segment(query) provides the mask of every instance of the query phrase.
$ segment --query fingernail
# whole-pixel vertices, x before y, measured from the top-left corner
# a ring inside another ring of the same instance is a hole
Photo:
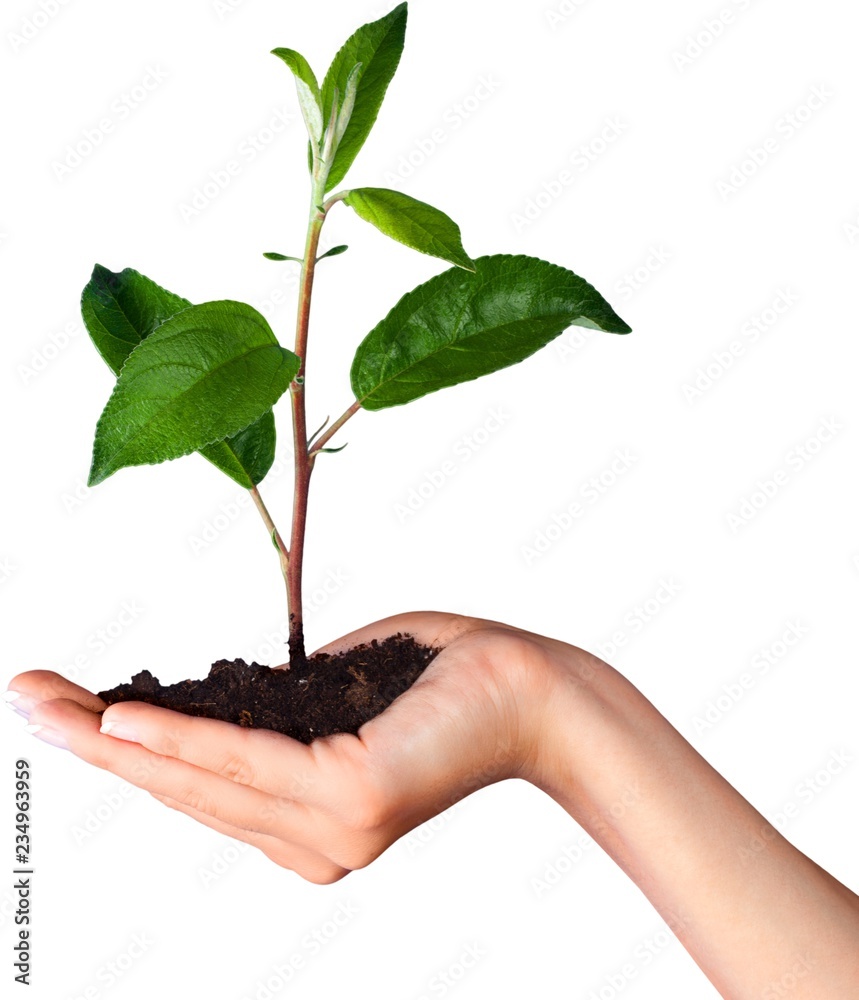
[[[69,746],[63,735],[54,729],[37,724],[32,724],[24,727],[25,731],[35,736],[39,739],[54,746],[65,749],[69,749]]]
[[[100,730],[101,733],[120,739],[133,742],[139,742],[139,736],[132,728],[120,722],[115,722],[111,720],[107,720],[102,723]]]
[[[10,689],[3,693],[4,704],[10,709],[27,718],[37,703],[35,698],[14,690]]]

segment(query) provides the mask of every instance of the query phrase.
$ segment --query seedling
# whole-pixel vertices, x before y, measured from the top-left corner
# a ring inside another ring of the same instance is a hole
[[[471,259],[463,248],[459,226],[443,212],[398,191],[376,188],[338,188],[371,131],[403,50],[408,6],[403,2],[385,16],[358,29],[337,53],[321,85],[304,57],[290,48],[273,50],[293,74],[309,141],[310,205],[303,256],[293,257],[274,251],[264,254],[273,261],[296,260],[301,264],[294,348],[282,347],[264,316],[248,304],[227,299],[194,305],[130,268],[116,274],[97,264],[82,296],[82,315],[94,345],[118,379],[97,426],[88,485],[95,486],[123,467],[161,462],[198,452],[250,493],[278,553],[287,593],[290,664],[305,663],[301,590],[309,484],[318,456],[341,449],[330,446],[336,434],[358,410],[374,411],[411,402],[427,394],[520,363],[573,324],[615,334],[631,330],[592,286],[570,270],[532,257],[499,255]],[[334,422],[308,435],[306,401],[309,322],[315,271],[322,260],[345,252],[344,245],[319,254],[320,236],[328,214],[342,204],[401,244],[454,265],[406,294],[359,344],[351,366],[352,401]],[[276,434],[273,407],[288,391],[294,444],[294,497],[289,540],[279,531],[260,494],[260,485],[274,462]]]

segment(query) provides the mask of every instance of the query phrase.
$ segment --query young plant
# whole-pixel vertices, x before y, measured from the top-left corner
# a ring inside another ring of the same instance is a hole
[[[97,426],[88,485],[95,486],[123,467],[164,462],[197,451],[250,493],[278,553],[287,591],[290,663],[305,661],[301,586],[310,479],[319,454],[340,450],[328,444],[358,409],[371,411],[404,404],[437,390],[485,375],[524,360],[573,324],[622,335],[631,330],[592,286],[568,269],[531,257],[499,255],[471,259],[463,248],[459,226],[443,212],[398,191],[372,187],[337,190],[369,134],[400,59],[405,37],[408,4],[402,3],[385,16],[358,29],[338,51],[320,86],[306,59],[293,49],[273,50],[293,74],[309,142],[310,201],[304,251],[300,259],[271,251],[264,256],[275,261],[296,260],[301,264],[294,348],[282,347],[266,319],[249,304],[228,300],[193,304],[130,268],[116,274],[97,264],[82,296],[82,315],[94,345],[118,379]],[[347,250],[341,245],[319,255],[320,235],[327,216],[340,202],[396,241],[454,266],[407,293],[359,344],[351,365],[353,399],[334,423],[308,436],[306,402],[309,321],[315,271],[319,262]],[[276,434],[273,406],[289,391],[294,445],[294,499],[288,540],[280,533],[258,490],[274,460]]]

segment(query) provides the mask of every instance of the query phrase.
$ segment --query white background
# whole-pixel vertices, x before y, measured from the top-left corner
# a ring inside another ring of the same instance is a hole
[[[859,592],[855,280],[859,249],[856,26],[845,3],[707,2],[412,0],[404,61],[348,183],[399,187],[454,216],[470,253],[523,252],[566,265],[593,281],[635,330],[628,338],[572,331],[521,366],[381,414],[358,414],[339,437],[350,447],[317,463],[306,567],[308,595],[328,582],[306,620],[311,647],[394,612],[431,607],[503,620],[598,651],[627,674],[697,748],[806,853],[857,889],[856,599]],[[90,494],[84,492],[93,428],[114,381],[82,330],[77,301],[94,263],[135,268],[195,302],[227,297],[254,303],[290,343],[295,271],[262,259],[264,249],[300,254],[307,197],[304,140],[289,72],[267,52],[277,45],[299,48],[321,74],[353,28],[386,12],[390,5],[320,2],[128,0],[43,0],[4,5],[2,265],[5,315],[0,379],[5,445],[0,591],[7,679],[24,668],[57,668],[97,691],[147,666],[167,682],[202,675],[222,656],[281,662],[282,589],[275,557],[253,510],[232,506],[242,492],[200,458],[122,471]],[[22,734],[5,718],[0,798],[11,801],[13,759],[25,753],[35,772],[35,998],[264,997],[331,997],[343,991],[395,1000],[434,996],[701,998],[717,996],[642,895],[557,806],[532,788],[510,782],[479,792],[341,883],[317,888],[67,754]],[[388,242],[342,206],[331,214],[324,243],[349,242],[350,253],[320,265],[307,385],[311,424],[345,410],[353,347],[404,292],[445,266]],[[576,499],[585,512],[530,562],[523,551]],[[0,877],[2,977],[11,982],[11,873]],[[344,905],[356,913],[315,954],[307,939]],[[271,510],[289,519],[289,473],[263,484]],[[232,160],[242,168],[225,189],[202,190],[192,219],[181,210]],[[106,118],[111,130],[77,163],[67,154]],[[297,953],[306,965],[287,985],[273,970]],[[451,989],[461,955],[470,945],[484,954]],[[397,507],[423,486],[424,506],[406,518]],[[12,870],[9,805],[0,869]],[[592,504],[580,490],[600,474],[606,487]],[[632,457],[622,476],[607,473],[618,450]],[[456,470],[433,491],[428,478],[446,462]],[[293,121],[276,135],[266,129],[279,112]],[[135,934],[150,943],[128,966]],[[801,636],[790,648],[779,642],[792,625]],[[482,431],[498,409],[504,424]]]

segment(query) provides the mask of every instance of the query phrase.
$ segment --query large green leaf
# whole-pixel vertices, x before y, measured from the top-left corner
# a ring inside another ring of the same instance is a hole
[[[359,345],[351,369],[352,389],[364,409],[376,410],[408,402],[433,391],[486,375],[526,359],[572,324],[614,333],[628,333],[631,329],[588,282],[565,268],[526,256],[495,255],[477,259],[476,274],[453,268],[410,291]]]
[[[426,254],[437,257],[467,270],[474,271],[474,263],[462,247],[460,227],[448,216],[434,207],[395,190],[376,188],[351,189],[343,199],[362,218],[396,241]]]
[[[82,313],[86,327],[97,349],[113,372],[117,376],[131,351],[163,322],[191,305],[189,301],[167,290],[133,269],[127,268],[117,273],[97,264],[82,296]],[[249,489],[263,481],[273,463],[276,449],[276,433],[273,413],[269,412],[252,425],[233,437],[201,449],[201,454],[241,486]]]
[[[133,349],[159,325],[177,313],[191,305],[189,301],[165,289],[130,267],[116,273],[96,263],[89,283],[83,289],[81,301],[82,316],[93,343],[114,374],[118,375],[126,359]]]
[[[185,455],[239,433],[264,416],[286,389],[299,370],[299,358],[279,345],[266,319],[249,305],[231,301],[218,301],[188,307],[156,328],[128,357],[97,426],[89,485],[98,484],[122,467],[143,464],[154,464]]]
[[[304,56],[294,50],[286,48],[276,48],[271,53],[282,59],[294,74],[299,102],[310,137],[318,143],[322,137],[324,125],[322,115],[322,106],[320,89],[316,77]]]
[[[330,190],[342,180],[364,143],[376,119],[386,91],[398,65],[404,44],[408,3],[401,3],[381,19],[362,26],[349,38],[334,58],[322,84],[322,121],[327,125],[331,115],[336,88],[341,103],[346,92],[348,80],[356,65],[360,65],[355,103],[349,123],[336,151],[328,176],[326,191]]]

